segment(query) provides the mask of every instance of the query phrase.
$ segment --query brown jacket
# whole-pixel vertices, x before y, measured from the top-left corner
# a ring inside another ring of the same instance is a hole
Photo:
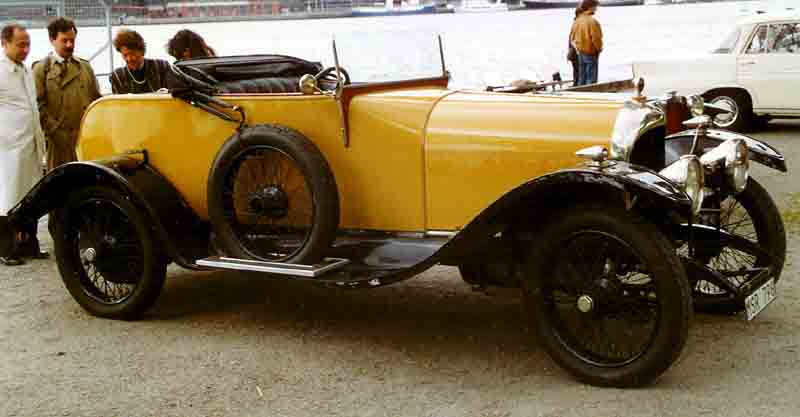
[[[74,57],[66,63],[59,63],[53,56],[49,56],[33,64],[33,69],[42,128],[47,139],[48,155],[48,171],[67,162],[77,161],[76,148],[81,119],[87,107],[95,100],[101,96],[96,77],[90,64],[85,60]]]
[[[597,55],[603,50],[603,37],[601,27],[598,21],[588,12],[583,12],[574,22],[570,34],[570,38],[578,51],[586,55]]]

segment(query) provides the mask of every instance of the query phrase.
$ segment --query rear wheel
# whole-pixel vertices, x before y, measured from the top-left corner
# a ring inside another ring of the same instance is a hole
[[[639,386],[658,378],[677,359],[686,341],[691,314],[691,301],[685,273],[672,246],[656,227],[634,213],[604,207],[585,207],[567,211],[538,236],[527,257],[527,278],[524,286],[526,299],[545,347],[554,360],[580,380],[594,385],[622,387]]]
[[[70,196],[64,206],[56,213],[57,221],[55,225],[54,244],[58,266],[63,282],[71,294],[84,309],[96,316],[118,319],[134,319],[153,305],[162,289],[166,273],[166,262],[145,215],[117,190],[105,187],[91,187],[79,191]]]

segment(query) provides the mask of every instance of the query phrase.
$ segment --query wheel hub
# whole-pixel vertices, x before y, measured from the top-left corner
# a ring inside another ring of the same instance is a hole
[[[92,263],[96,261],[97,257],[97,251],[92,247],[85,249],[81,254],[81,259],[85,264],[88,263]]]
[[[289,199],[287,194],[279,185],[269,185],[260,190],[254,192],[249,195],[248,204],[251,211],[259,215],[265,215],[274,218],[281,218],[287,215],[289,207]]]
[[[594,310],[595,306],[595,301],[591,296],[587,295],[581,295],[577,300],[577,309],[583,313],[588,313]]]
[[[731,112],[727,114],[721,114],[716,116],[715,120],[716,124],[722,127],[727,127],[731,125],[735,122],[738,117],[739,110],[737,105],[735,101],[731,98],[727,97],[719,97],[711,101],[710,103],[727,109]]]

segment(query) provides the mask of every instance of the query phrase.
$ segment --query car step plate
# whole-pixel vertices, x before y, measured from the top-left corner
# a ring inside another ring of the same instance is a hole
[[[771,303],[776,297],[776,287],[774,279],[769,279],[751,294],[745,298],[745,306],[746,318],[748,321],[753,319]]]
[[[256,272],[263,272],[282,275],[309,277],[313,278],[340,268],[351,262],[347,259],[337,258],[325,258],[322,262],[312,265],[292,264],[277,262],[269,262],[223,257],[210,257],[196,261],[197,265],[228,270],[236,270]]]

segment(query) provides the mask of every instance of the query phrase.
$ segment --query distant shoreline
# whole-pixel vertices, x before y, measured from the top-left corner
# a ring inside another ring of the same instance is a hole
[[[172,17],[143,19],[135,17],[130,17],[121,21],[119,18],[112,19],[112,26],[134,26],[206,23],[292,20],[333,19],[337,18],[366,17],[362,14],[354,13],[354,9],[344,8],[343,9],[320,12],[295,12],[283,14],[269,14],[244,16],[240,15],[234,16]],[[30,28],[45,28],[47,20],[8,19],[0,20],[0,25],[14,21]],[[106,27],[106,20],[101,18],[85,19],[75,19],[79,25],[85,27]],[[509,11],[530,10],[545,10],[547,9],[526,8],[522,0],[516,4],[509,4]],[[681,4],[715,2],[738,1],[753,1],[751,0],[684,0]],[[423,13],[428,15],[451,14],[453,10],[434,13]],[[407,15],[398,13],[397,16],[377,15],[373,17],[399,17]]]

